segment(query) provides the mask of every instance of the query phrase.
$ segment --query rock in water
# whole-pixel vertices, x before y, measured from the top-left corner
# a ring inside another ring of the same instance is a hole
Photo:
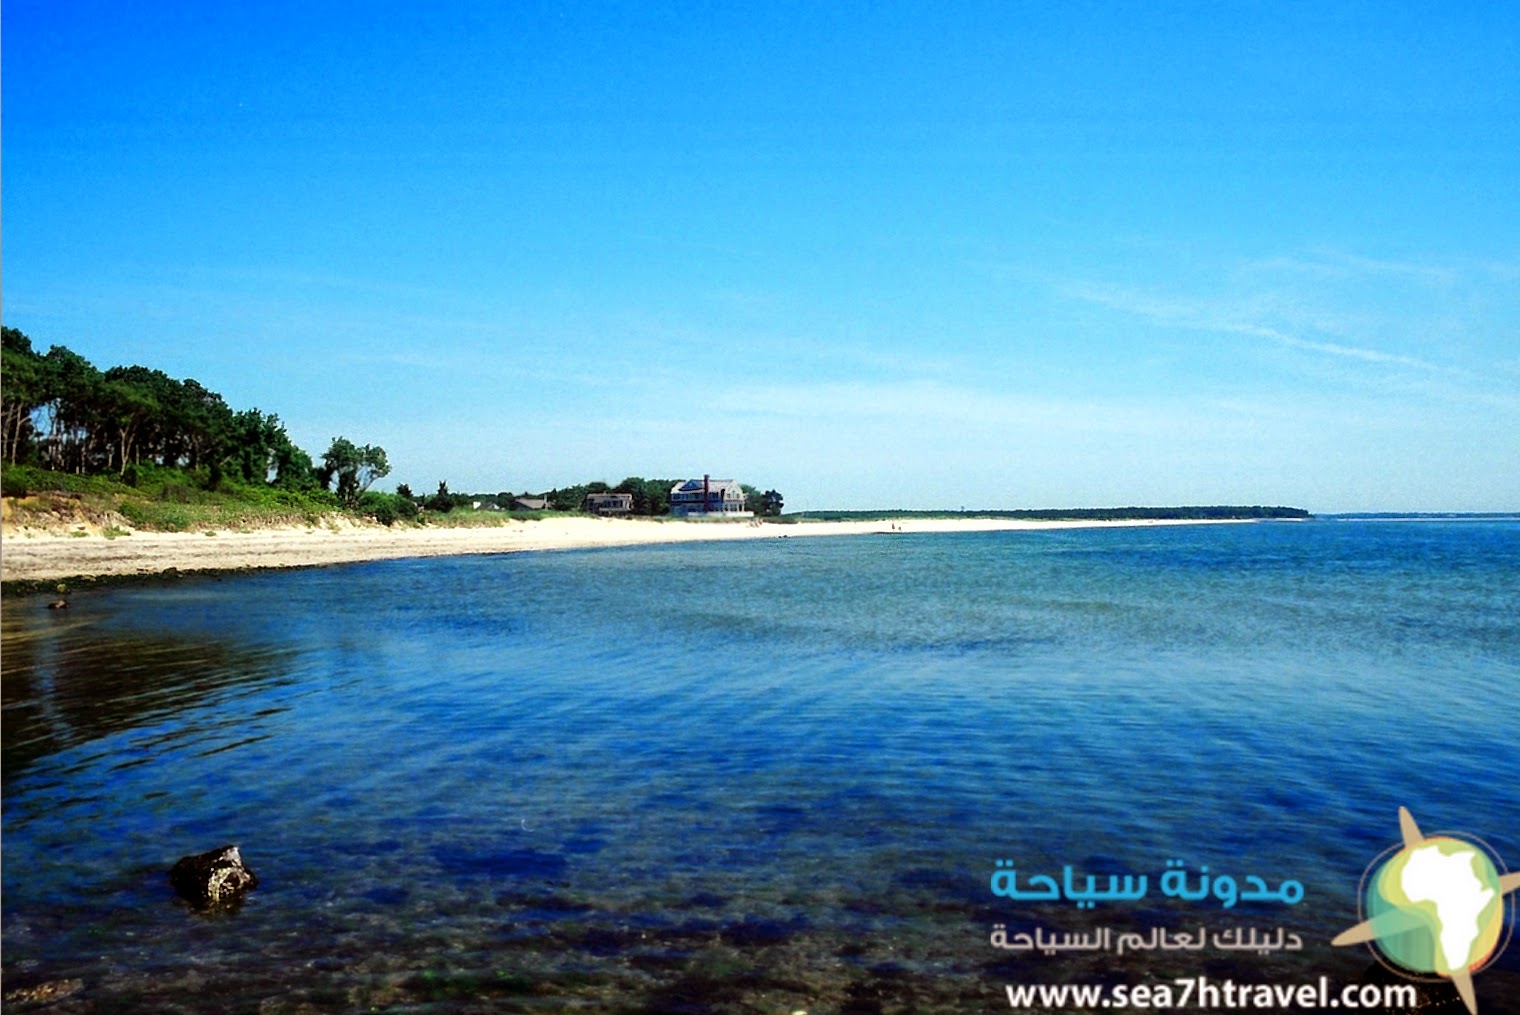
[[[181,858],[169,871],[170,882],[179,894],[199,908],[210,908],[232,904],[240,901],[245,893],[258,885],[258,877],[244,865],[237,845],[228,845],[205,853]]]
[[[84,981],[79,979],[66,979],[46,982],[35,986],[22,988],[6,992],[3,996],[4,1003],[13,1004],[47,1003],[71,996],[84,988]]]

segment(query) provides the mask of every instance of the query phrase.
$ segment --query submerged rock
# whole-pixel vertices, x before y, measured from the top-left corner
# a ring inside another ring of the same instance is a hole
[[[2,996],[5,1004],[33,1004],[50,1002],[71,996],[84,988],[84,981],[80,979],[62,979],[9,991]]]
[[[228,845],[205,853],[184,857],[177,861],[169,872],[169,879],[178,894],[199,908],[210,908],[229,905],[240,901],[245,893],[258,886],[258,878],[243,862],[237,845]]]

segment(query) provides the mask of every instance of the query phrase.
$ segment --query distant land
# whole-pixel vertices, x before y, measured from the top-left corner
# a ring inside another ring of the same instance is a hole
[[[917,519],[989,518],[1028,521],[1136,521],[1159,520],[1232,520],[1254,519],[1301,520],[1313,517],[1308,510],[1295,507],[1273,506],[1219,506],[1077,508],[996,510],[922,511],[899,509],[871,511],[812,511],[784,514],[776,521],[863,521]]]
[[[1497,520],[1513,519],[1520,520],[1520,510],[1509,512],[1341,512],[1320,516],[1332,520]]]

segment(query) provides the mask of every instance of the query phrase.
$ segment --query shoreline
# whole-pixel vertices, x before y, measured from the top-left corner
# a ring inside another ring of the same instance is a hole
[[[695,522],[571,517],[514,522],[492,527],[429,528],[387,528],[377,525],[340,524],[243,531],[212,530],[186,533],[134,532],[109,538],[99,533],[60,533],[34,529],[15,529],[0,535],[0,581],[13,588],[31,583],[326,566],[396,559],[716,541],[856,535],[880,535],[1244,523],[1256,519],[1183,519],[1036,521],[997,519],[909,519],[898,521],[829,521],[784,523]]]

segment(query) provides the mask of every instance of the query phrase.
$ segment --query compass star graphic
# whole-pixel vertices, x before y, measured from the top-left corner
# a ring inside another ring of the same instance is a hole
[[[1338,946],[1369,942],[1394,965],[1414,973],[1433,973],[1451,980],[1471,1015],[1477,1015],[1477,1003],[1472,976],[1499,951],[1505,911],[1503,896],[1520,888],[1520,873],[1502,874],[1484,848],[1452,835],[1424,836],[1408,808],[1399,808],[1402,845],[1385,860],[1381,858],[1364,883],[1364,910],[1368,918],[1335,937],[1331,943]]]

